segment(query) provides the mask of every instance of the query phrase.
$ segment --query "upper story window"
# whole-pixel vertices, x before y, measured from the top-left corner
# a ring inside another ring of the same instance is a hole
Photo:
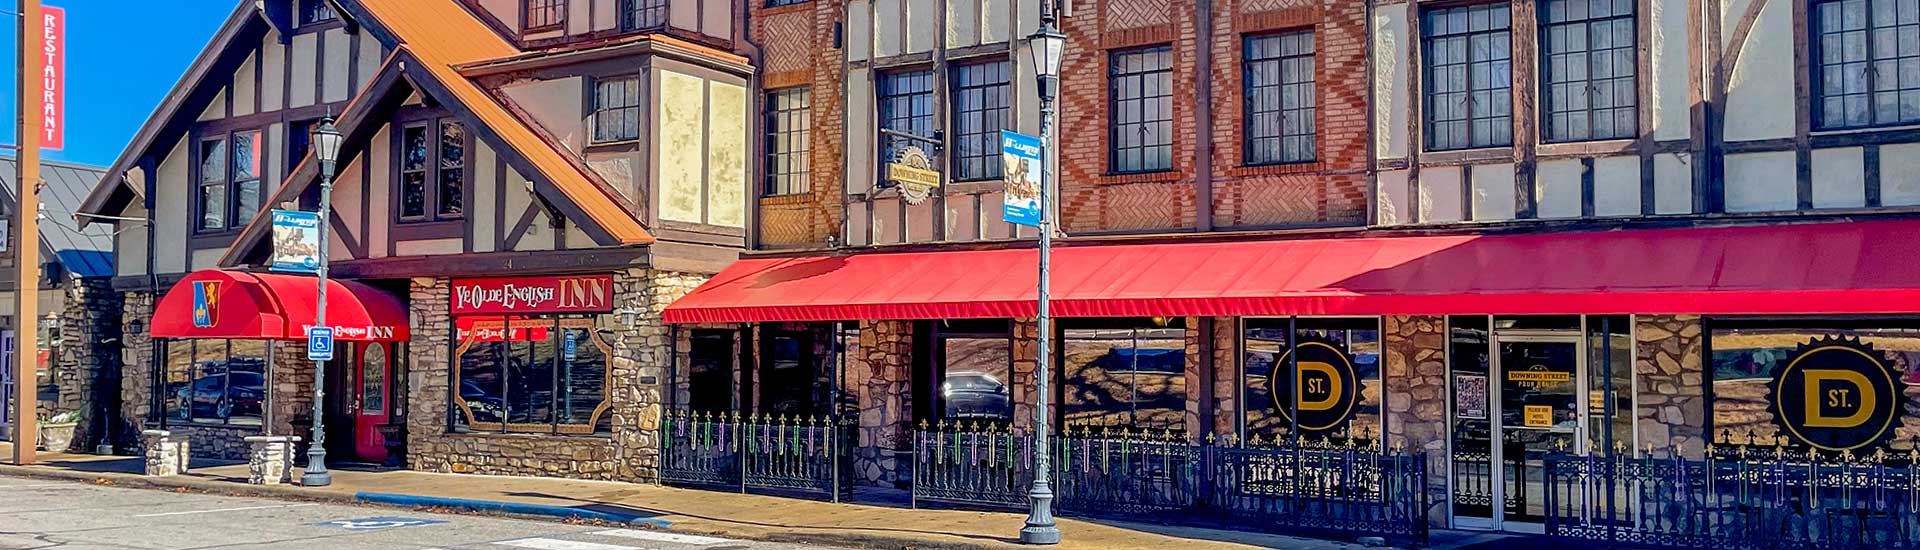
[[[1546,139],[1555,142],[1630,138],[1638,133],[1635,24],[1632,0],[1548,0],[1541,4],[1543,40],[1541,44],[1544,85]]]
[[[567,0],[523,0],[523,30],[528,32],[550,30],[565,27],[567,12]]]
[[[767,91],[765,100],[766,118],[765,124],[766,140],[766,179],[763,194],[769,196],[804,193],[810,190],[810,90],[806,86]]]
[[[337,14],[328,0],[298,0],[299,10],[298,17],[301,26],[326,22],[337,19]]]
[[[878,90],[880,127],[925,138],[932,138],[934,129],[933,102],[934,79],[931,71],[918,70],[888,73],[882,76]],[[880,138],[882,163],[892,158],[901,150],[909,146],[921,146],[924,150],[926,143],[898,136],[884,135]]]
[[[262,190],[262,134],[258,131],[243,131],[224,136],[202,140],[200,146],[200,178],[195,206],[198,213],[195,229],[200,232],[215,232],[239,228],[250,222],[259,213]]]
[[[1172,118],[1171,46],[1162,45],[1151,47],[1115,51],[1110,54],[1109,78],[1110,136],[1109,167],[1113,173],[1133,173],[1171,170]]]
[[[1425,32],[1422,55],[1426,62],[1426,145],[1429,150],[1447,150],[1512,145],[1512,126],[1510,16],[1508,4],[1500,3],[1429,10],[1422,19]]]
[[[775,7],[799,4],[811,1],[809,0],[767,0],[766,7]]]
[[[401,133],[400,200],[400,217],[402,221],[428,221],[458,219],[463,215],[466,177],[466,132],[459,122],[448,119],[404,127]]]
[[[1003,177],[1000,135],[1007,119],[1009,88],[1009,61],[997,61],[953,66],[950,81],[952,106],[950,110],[951,126],[954,130],[954,151],[951,158],[953,180],[962,181],[999,179]]]
[[[1902,0],[1818,0],[1813,5],[1815,84],[1819,102],[1814,111],[1816,127],[1823,129],[1840,129],[1920,123],[1920,2]]]
[[[668,5],[668,0],[619,0],[621,30],[626,31],[632,31],[659,27],[665,25]]]
[[[1315,161],[1316,100],[1314,35],[1310,30],[1247,36],[1243,52],[1246,116],[1244,133],[1246,164],[1255,165]]]
[[[640,100],[640,79],[636,77],[598,79],[595,83],[594,102],[592,119],[593,127],[593,143],[604,143],[634,140],[639,138]]]

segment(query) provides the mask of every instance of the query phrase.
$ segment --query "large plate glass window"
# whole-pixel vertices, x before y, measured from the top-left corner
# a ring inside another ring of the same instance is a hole
[[[1776,443],[1801,451],[1816,447],[1827,453],[1849,450],[1862,457],[1882,447],[1904,455],[1920,432],[1915,427],[1910,385],[1920,379],[1920,319],[1902,317],[1845,319],[1724,317],[1707,319],[1712,426],[1715,440],[1736,445],[1755,444],[1769,449]]]
[[[1011,367],[1012,363],[1011,322],[1006,320],[950,320],[936,323],[936,365],[938,369],[938,408],[934,411],[936,419],[973,422],[1002,423],[1011,421],[1013,412]]]
[[[578,434],[606,433],[610,430],[609,399],[611,347],[593,317],[519,318],[461,318],[453,379],[458,385],[452,413],[455,431]]]
[[[1244,436],[1266,442],[1309,441],[1353,442],[1362,446],[1380,441],[1381,429],[1380,331],[1378,318],[1261,318],[1242,321],[1242,391],[1245,401]]]
[[[260,340],[186,339],[164,341],[162,351],[165,362],[158,385],[162,413],[168,423],[258,426],[262,423],[266,398],[269,342]]]
[[[1174,318],[1156,322],[1152,319],[1064,320],[1059,357],[1062,427],[1067,428],[1110,428],[1184,435],[1187,394],[1185,326],[1182,318]]]

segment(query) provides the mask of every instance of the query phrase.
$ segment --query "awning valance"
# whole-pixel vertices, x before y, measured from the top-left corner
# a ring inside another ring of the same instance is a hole
[[[1063,317],[1461,314],[1807,314],[1920,313],[1920,220],[1517,234],[1334,238],[1202,243],[1057,246],[1053,260],[1053,314]],[[1031,317],[1036,313],[1037,252],[1031,248],[969,251],[859,254],[741,260],[665,310],[668,323]]]
[[[155,309],[150,331],[157,338],[211,338],[303,340],[315,317],[318,278],[218,270],[204,270],[187,275],[161,298]],[[350,341],[403,341],[409,339],[407,308],[398,298],[368,285],[350,281],[329,280],[327,302],[327,324],[335,328],[336,339]]]

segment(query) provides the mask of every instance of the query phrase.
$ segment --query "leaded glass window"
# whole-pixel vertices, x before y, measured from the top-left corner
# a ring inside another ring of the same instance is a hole
[[[1254,165],[1313,161],[1316,157],[1315,136],[1316,121],[1315,60],[1314,34],[1310,31],[1247,36],[1243,54],[1245,58],[1246,164]]]
[[[1512,145],[1511,54],[1509,8],[1506,3],[1429,10],[1422,19],[1425,32],[1423,54],[1426,65],[1426,143],[1429,150],[1445,150],[1505,146]]]
[[[1634,137],[1638,131],[1635,82],[1637,44],[1632,0],[1547,0],[1540,5],[1543,32],[1542,53],[1546,134],[1548,141],[1560,142]]]
[[[1115,51],[1110,54],[1109,76],[1110,132],[1109,162],[1111,171],[1117,173],[1137,173],[1169,170],[1172,166],[1172,51],[1169,45]]]

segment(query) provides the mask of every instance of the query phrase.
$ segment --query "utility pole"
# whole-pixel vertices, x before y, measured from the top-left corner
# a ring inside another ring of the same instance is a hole
[[[17,202],[13,207],[12,232],[16,240],[14,248],[16,297],[13,359],[15,370],[13,465],[28,465],[36,463],[38,367],[37,339],[40,254],[37,216],[39,212],[40,154],[42,139],[42,107],[44,50],[35,46],[45,43],[41,38],[41,4],[39,0],[18,0],[18,143],[15,180]]]

